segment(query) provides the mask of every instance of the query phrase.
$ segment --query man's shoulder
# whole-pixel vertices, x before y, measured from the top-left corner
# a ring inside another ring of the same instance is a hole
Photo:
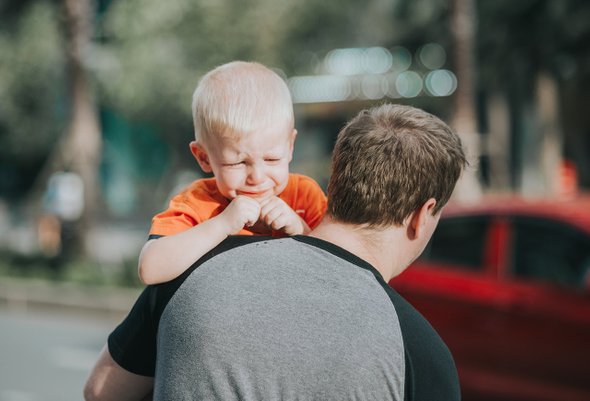
[[[166,304],[173,295],[198,268],[218,256],[237,248],[258,242],[265,241],[271,241],[276,240],[272,237],[260,236],[256,236],[239,235],[235,236],[230,236],[204,255],[179,276],[173,280],[153,286],[154,292],[157,296],[158,302],[161,303]]]
[[[237,248],[251,244],[261,242],[266,242],[275,240],[277,239],[269,236],[243,235],[232,235],[234,236],[229,236],[215,247],[200,258],[185,274],[189,273],[200,265],[217,256],[224,253]]]
[[[210,252],[214,254],[212,256],[227,251],[231,249],[259,242],[266,242],[276,240],[278,239],[270,236],[234,235],[233,236],[229,236],[225,239],[217,246]]]
[[[200,371],[221,371],[226,378],[241,370],[250,372],[251,386],[261,385],[264,389],[287,388],[301,394],[330,394],[330,399],[347,399],[351,388],[368,398],[383,399],[402,399],[404,378],[404,349],[394,307],[381,289],[377,279],[362,261],[333,244],[311,237],[298,236],[277,239],[230,237],[211,253],[185,282],[171,302],[159,325],[160,345],[167,350],[159,361],[161,372],[176,372],[184,360],[199,360]],[[206,358],[199,351],[202,344],[209,346]],[[336,373],[334,380],[320,380],[328,373]],[[259,398],[272,399],[279,393],[269,393]]]

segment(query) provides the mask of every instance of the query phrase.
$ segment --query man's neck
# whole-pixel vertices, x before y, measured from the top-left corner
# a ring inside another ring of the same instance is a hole
[[[404,246],[395,239],[403,235],[403,229],[394,227],[387,229],[374,229],[338,222],[327,216],[324,219],[309,235],[332,243],[348,251],[366,261],[378,270],[386,282],[402,271],[407,266],[403,261],[403,255],[400,251]]]

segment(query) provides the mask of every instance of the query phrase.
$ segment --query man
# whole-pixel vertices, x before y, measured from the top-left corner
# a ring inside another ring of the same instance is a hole
[[[135,400],[152,395],[157,400],[458,400],[460,396],[456,368],[448,349],[430,325],[386,283],[404,270],[424,249],[466,163],[459,138],[441,120],[421,110],[401,105],[385,105],[361,112],[341,130],[333,154],[332,173],[328,187],[328,210],[323,221],[310,235],[276,239],[261,237],[231,237],[201,259],[177,280],[145,289],[128,317],[112,333],[85,387],[86,400]]]

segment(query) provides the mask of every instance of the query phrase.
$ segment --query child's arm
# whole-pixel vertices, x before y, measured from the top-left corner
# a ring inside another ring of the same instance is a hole
[[[261,203],[260,219],[270,227],[275,230],[279,230],[288,235],[293,235],[308,234],[311,230],[307,223],[285,202],[277,196],[272,196]]]
[[[156,284],[172,280],[177,277],[206,253],[223,241],[227,236],[238,233],[245,226],[253,225],[260,218],[260,204],[256,200],[243,196],[237,196],[220,214],[189,229],[174,235],[162,237],[155,240],[148,241],[143,247],[140,254],[138,268],[140,280],[145,284]]]

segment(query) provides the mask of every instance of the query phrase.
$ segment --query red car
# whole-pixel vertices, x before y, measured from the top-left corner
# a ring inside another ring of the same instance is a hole
[[[449,204],[444,210],[438,227],[424,253],[412,266],[390,283],[432,323],[453,353],[459,372],[464,400],[515,400],[560,401],[590,400],[590,196],[567,201],[535,201],[512,197],[486,198],[474,205]]]

